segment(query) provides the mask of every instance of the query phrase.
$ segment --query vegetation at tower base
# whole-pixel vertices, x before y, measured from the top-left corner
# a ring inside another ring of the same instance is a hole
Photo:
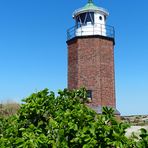
[[[125,133],[128,125],[124,123],[116,121],[112,109],[104,107],[102,115],[98,115],[97,113],[86,106],[87,99],[86,90],[84,89],[70,91],[66,89],[62,91],[59,91],[59,94],[56,98],[54,92],[48,92],[48,89],[32,94],[31,96],[23,100],[25,102],[21,106],[17,114],[7,117],[1,117],[0,122],[0,148],[36,148],[44,148],[48,147],[55,148],[109,148],[148,148],[148,132],[142,128],[140,138],[137,142],[137,137],[126,138]]]

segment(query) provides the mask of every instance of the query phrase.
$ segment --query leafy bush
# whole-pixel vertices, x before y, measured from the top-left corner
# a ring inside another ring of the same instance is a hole
[[[25,102],[21,106],[17,114],[7,118],[0,118],[0,148],[16,148],[50,148],[77,148],[75,147],[84,148],[114,148],[112,147],[121,148],[147,148],[148,145],[147,140],[148,136],[146,131],[142,129],[141,138],[137,143],[133,139],[128,139],[125,135],[126,130],[129,126],[124,123],[116,121],[116,119],[111,108],[104,107],[102,115],[99,115],[94,111],[85,105],[87,99],[86,90],[84,89],[70,91],[66,89],[57,93],[59,94],[56,98],[54,92],[48,92],[48,89],[33,94],[27,98],[23,100]]]

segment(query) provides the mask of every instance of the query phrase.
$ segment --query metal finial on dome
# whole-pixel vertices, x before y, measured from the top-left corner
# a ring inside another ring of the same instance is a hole
[[[93,3],[93,0],[88,0],[88,3]]]

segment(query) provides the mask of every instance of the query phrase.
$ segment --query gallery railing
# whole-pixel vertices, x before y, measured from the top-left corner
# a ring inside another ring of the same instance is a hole
[[[67,40],[69,40],[77,36],[87,36],[94,35],[98,35],[111,38],[115,38],[115,31],[113,26],[106,25],[100,24],[90,24],[88,25],[77,25],[67,30]]]

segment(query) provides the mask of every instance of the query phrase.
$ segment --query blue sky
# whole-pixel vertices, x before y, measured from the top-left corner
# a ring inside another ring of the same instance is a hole
[[[72,18],[72,12],[76,9],[85,5],[88,0],[64,0],[60,1],[42,0],[1,0],[0,3],[0,101],[12,100],[20,102],[22,98],[27,96],[36,91],[46,88],[55,91],[67,87],[67,55],[66,34],[66,30],[74,25],[74,22]],[[122,115],[141,114],[148,114],[148,16],[147,18],[148,10],[147,8],[148,4],[148,0],[115,0],[111,1],[107,0],[94,0],[96,5],[106,8],[110,13],[107,24],[115,26],[116,32],[115,59],[116,92],[117,106]]]

